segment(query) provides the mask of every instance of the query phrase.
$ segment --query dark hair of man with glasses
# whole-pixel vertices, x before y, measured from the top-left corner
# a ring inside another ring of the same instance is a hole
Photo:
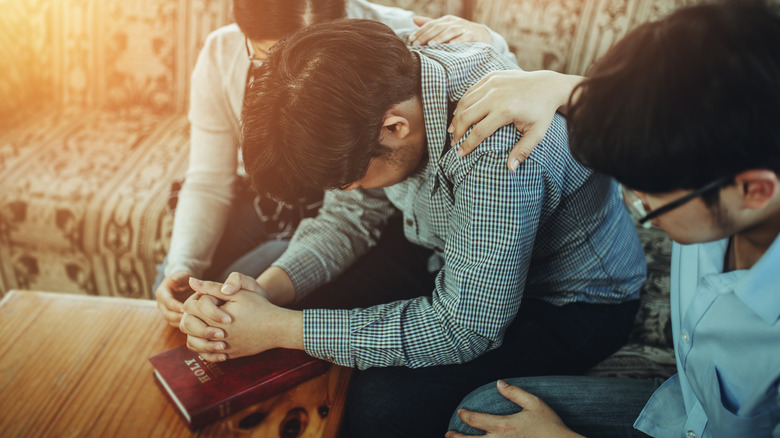
[[[761,169],[780,174],[780,34],[776,26],[777,17],[748,2],[741,5],[736,2],[730,9],[706,8],[683,10],[666,20],[642,26],[613,47],[589,72],[589,77],[576,88],[569,111],[572,153],[590,167],[613,176],[626,186],[636,191],[653,194],[690,190],[686,195],[646,212],[649,219],[662,218],[665,213],[699,197],[716,212],[720,188],[741,182],[734,177],[748,170]],[[767,29],[767,33],[746,31],[748,25]]]
[[[737,437],[778,436],[780,425],[780,235],[780,19],[776,1],[772,7],[763,2],[742,0],[722,3],[709,3],[678,10],[662,20],[637,27],[599,59],[571,96],[569,108],[570,147],[574,156],[591,168],[616,178],[639,200],[635,204],[652,224],[668,233],[673,240],[670,289],[671,319],[677,373],[662,384],[655,380],[581,377],[519,378],[483,386],[466,397],[451,422],[447,438],[458,438],[479,428],[491,433],[500,427],[507,436],[520,436],[531,429],[539,436],[638,436]]]
[[[681,11],[668,19],[642,26],[612,48],[589,72],[589,77],[575,89],[569,111],[572,152],[589,167],[613,176],[631,190],[647,194],[642,201],[647,218],[662,222],[669,217],[666,213],[700,197],[716,216],[722,231],[708,234],[700,227],[697,233],[680,233],[674,228],[667,230],[675,240],[685,243],[713,240],[734,233],[735,225],[718,204],[720,187],[742,187],[744,172],[760,169],[780,175],[780,84],[780,30],[775,26],[778,16],[766,13],[766,8],[747,2],[736,2],[728,8],[698,8]],[[746,31],[746,23],[759,28],[767,28],[766,33]]]

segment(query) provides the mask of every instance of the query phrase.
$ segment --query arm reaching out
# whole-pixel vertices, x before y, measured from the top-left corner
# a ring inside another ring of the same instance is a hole
[[[468,129],[475,126],[458,149],[458,155],[463,156],[471,152],[486,138],[493,134],[498,128],[513,123],[523,135],[510,154],[507,165],[511,171],[515,171],[521,162],[527,158],[535,146],[541,141],[550,125],[556,111],[563,111],[574,88],[584,78],[573,75],[566,75],[551,71],[528,72],[516,70],[493,71],[471,87],[460,100],[449,130],[453,135],[453,147],[463,137]]]

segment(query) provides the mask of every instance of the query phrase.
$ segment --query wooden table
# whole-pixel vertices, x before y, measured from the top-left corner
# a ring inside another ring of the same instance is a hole
[[[11,290],[0,303],[0,436],[191,437],[334,437],[338,435],[350,370],[334,365],[328,373],[195,432],[189,430],[154,382],[148,357],[186,342],[184,336],[164,322],[153,301]]]

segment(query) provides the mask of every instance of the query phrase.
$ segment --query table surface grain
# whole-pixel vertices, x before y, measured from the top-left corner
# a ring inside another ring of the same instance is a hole
[[[168,326],[159,314],[154,301],[27,291],[10,291],[0,304],[0,436],[187,437],[248,437],[294,436],[299,437],[334,437],[338,435],[350,370],[333,365],[330,372],[194,432],[189,430],[154,382],[148,357],[184,343],[186,339],[179,331]],[[319,405],[321,415],[309,415],[305,412],[316,412]]]

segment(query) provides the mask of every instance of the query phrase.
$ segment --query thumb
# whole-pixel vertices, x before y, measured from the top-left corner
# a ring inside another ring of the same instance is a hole
[[[209,295],[217,298],[223,301],[230,301],[232,297],[223,293],[220,289],[222,285],[221,283],[200,280],[190,276],[189,281],[190,287],[197,293],[200,295]]]
[[[413,17],[413,22],[418,26],[422,26],[432,20],[432,18],[423,16],[417,16]]]
[[[534,405],[538,399],[537,397],[521,388],[518,386],[508,384],[502,380],[497,380],[497,389],[504,397],[519,406],[525,409]]]
[[[516,144],[510,153],[507,162],[508,167],[512,172],[516,171],[520,164],[529,157],[534,148],[541,142],[544,137],[544,131],[540,132],[533,127],[526,132]]]
[[[227,278],[221,288],[221,292],[227,295],[231,295],[241,290],[257,292],[260,287],[255,278],[237,272],[233,272]]]

